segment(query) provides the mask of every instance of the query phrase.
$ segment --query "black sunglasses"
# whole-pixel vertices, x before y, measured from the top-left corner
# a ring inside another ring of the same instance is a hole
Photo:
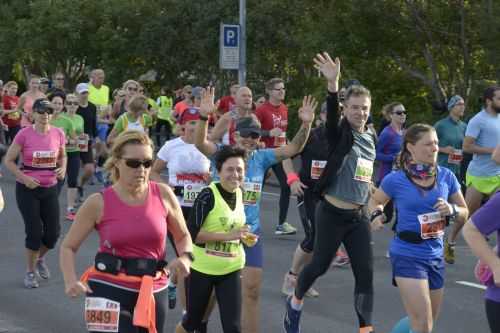
[[[66,102],[65,104],[69,106],[77,106],[80,104],[77,102]]]
[[[243,138],[247,138],[258,139],[260,136],[260,134],[255,132],[240,132],[239,136]]]
[[[54,110],[50,108],[47,108],[43,109],[36,109],[33,111],[39,114],[41,114],[48,113],[46,114],[50,115],[54,113]]]
[[[392,113],[396,114],[400,116],[403,115],[405,115],[408,113],[406,111],[396,111]]]
[[[153,162],[153,160],[151,159],[145,160],[133,159],[129,159],[123,158],[123,159],[128,167],[135,169],[139,168],[141,165],[145,168],[147,169],[151,167]]]

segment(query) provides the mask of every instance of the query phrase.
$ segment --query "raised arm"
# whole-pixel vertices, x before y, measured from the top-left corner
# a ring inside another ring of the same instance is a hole
[[[304,97],[302,107],[298,110],[299,118],[302,122],[301,126],[292,140],[286,145],[275,149],[276,158],[280,161],[294,156],[301,152],[308,139],[311,128],[311,125],[314,120],[314,113],[318,103],[313,97],[309,95]]]
[[[340,75],[340,59],[336,57],[334,62],[327,52],[323,52],[322,54],[318,53],[314,59],[315,68],[320,71],[327,80],[327,87],[328,91],[327,102],[327,118],[326,125],[328,142],[332,143],[335,142],[338,134],[340,116],[338,98],[338,83]]]
[[[211,114],[215,112],[214,95],[214,87],[207,87],[202,93],[200,108],[200,116],[202,117],[198,122],[197,127],[195,133],[195,145],[197,149],[207,157],[211,157],[217,150],[217,146],[212,142],[207,139],[208,125],[208,119]]]
[[[231,122],[231,113],[227,112],[219,118],[219,119],[216,123],[209,136],[210,141],[215,142],[216,142],[220,141],[226,132],[228,131],[230,122]]]

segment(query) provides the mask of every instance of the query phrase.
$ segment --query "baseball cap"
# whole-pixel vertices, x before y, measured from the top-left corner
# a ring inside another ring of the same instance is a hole
[[[40,99],[36,99],[33,105],[32,109],[35,110],[40,110],[53,109],[53,107],[49,100],[45,98],[38,98]]]
[[[203,89],[203,88],[199,86],[195,86],[197,87],[192,88],[192,97],[195,98],[201,98],[202,93]]]
[[[77,92],[75,93],[81,94],[89,91],[89,87],[87,83],[79,83],[76,87],[75,91]]]
[[[200,118],[199,110],[197,108],[189,107],[191,108],[187,108],[180,116],[179,120],[179,124],[183,125],[184,124],[187,122],[197,120],[201,119]]]
[[[40,78],[40,84],[49,84],[49,80],[50,79],[44,77]]]
[[[255,133],[261,135],[261,126],[259,122],[253,117],[243,117],[238,120],[236,124],[236,131],[240,133],[241,135],[245,136],[246,134]]]

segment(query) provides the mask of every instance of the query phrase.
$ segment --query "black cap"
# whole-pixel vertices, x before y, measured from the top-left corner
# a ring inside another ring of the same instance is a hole
[[[35,101],[32,108],[34,110],[40,110],[53,109],[53,107],[51,103],[45,98],[40,98],[36,100]]]
[[[256,133],[260,135],[261,135],[261,126],[259,122],[254,118],[256,117],[243,117],[238,120],[236,124],[236,131],[237,131],[244,135],[250,133]]]

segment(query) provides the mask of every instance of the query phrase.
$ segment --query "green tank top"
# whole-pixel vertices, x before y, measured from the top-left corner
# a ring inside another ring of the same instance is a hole
[[[164,120],[171,122],[172,120],[171,114],[173,106],[173,102],[172,98],[164,96],[160,96],[159,99],[160,104],[159,107],[158,118]]]
[[[193,244],[193,253],[195,259],[192,264],[192,268],[201,273],[212,275],[223,275],[228,274],[243,268],[245,264],[245,254],[241,240],[234,240],[232,241],[220,241],[206,242],[204,247]],[[235,229],[243,227],[246,221],[241,189],[237,190],[236,205],[234,211],[230,208],[218,190],[214,181],[209,186],[214,195],[214,207],[207,216],[200,230],[201,231],[219,233],[229,233]]]

